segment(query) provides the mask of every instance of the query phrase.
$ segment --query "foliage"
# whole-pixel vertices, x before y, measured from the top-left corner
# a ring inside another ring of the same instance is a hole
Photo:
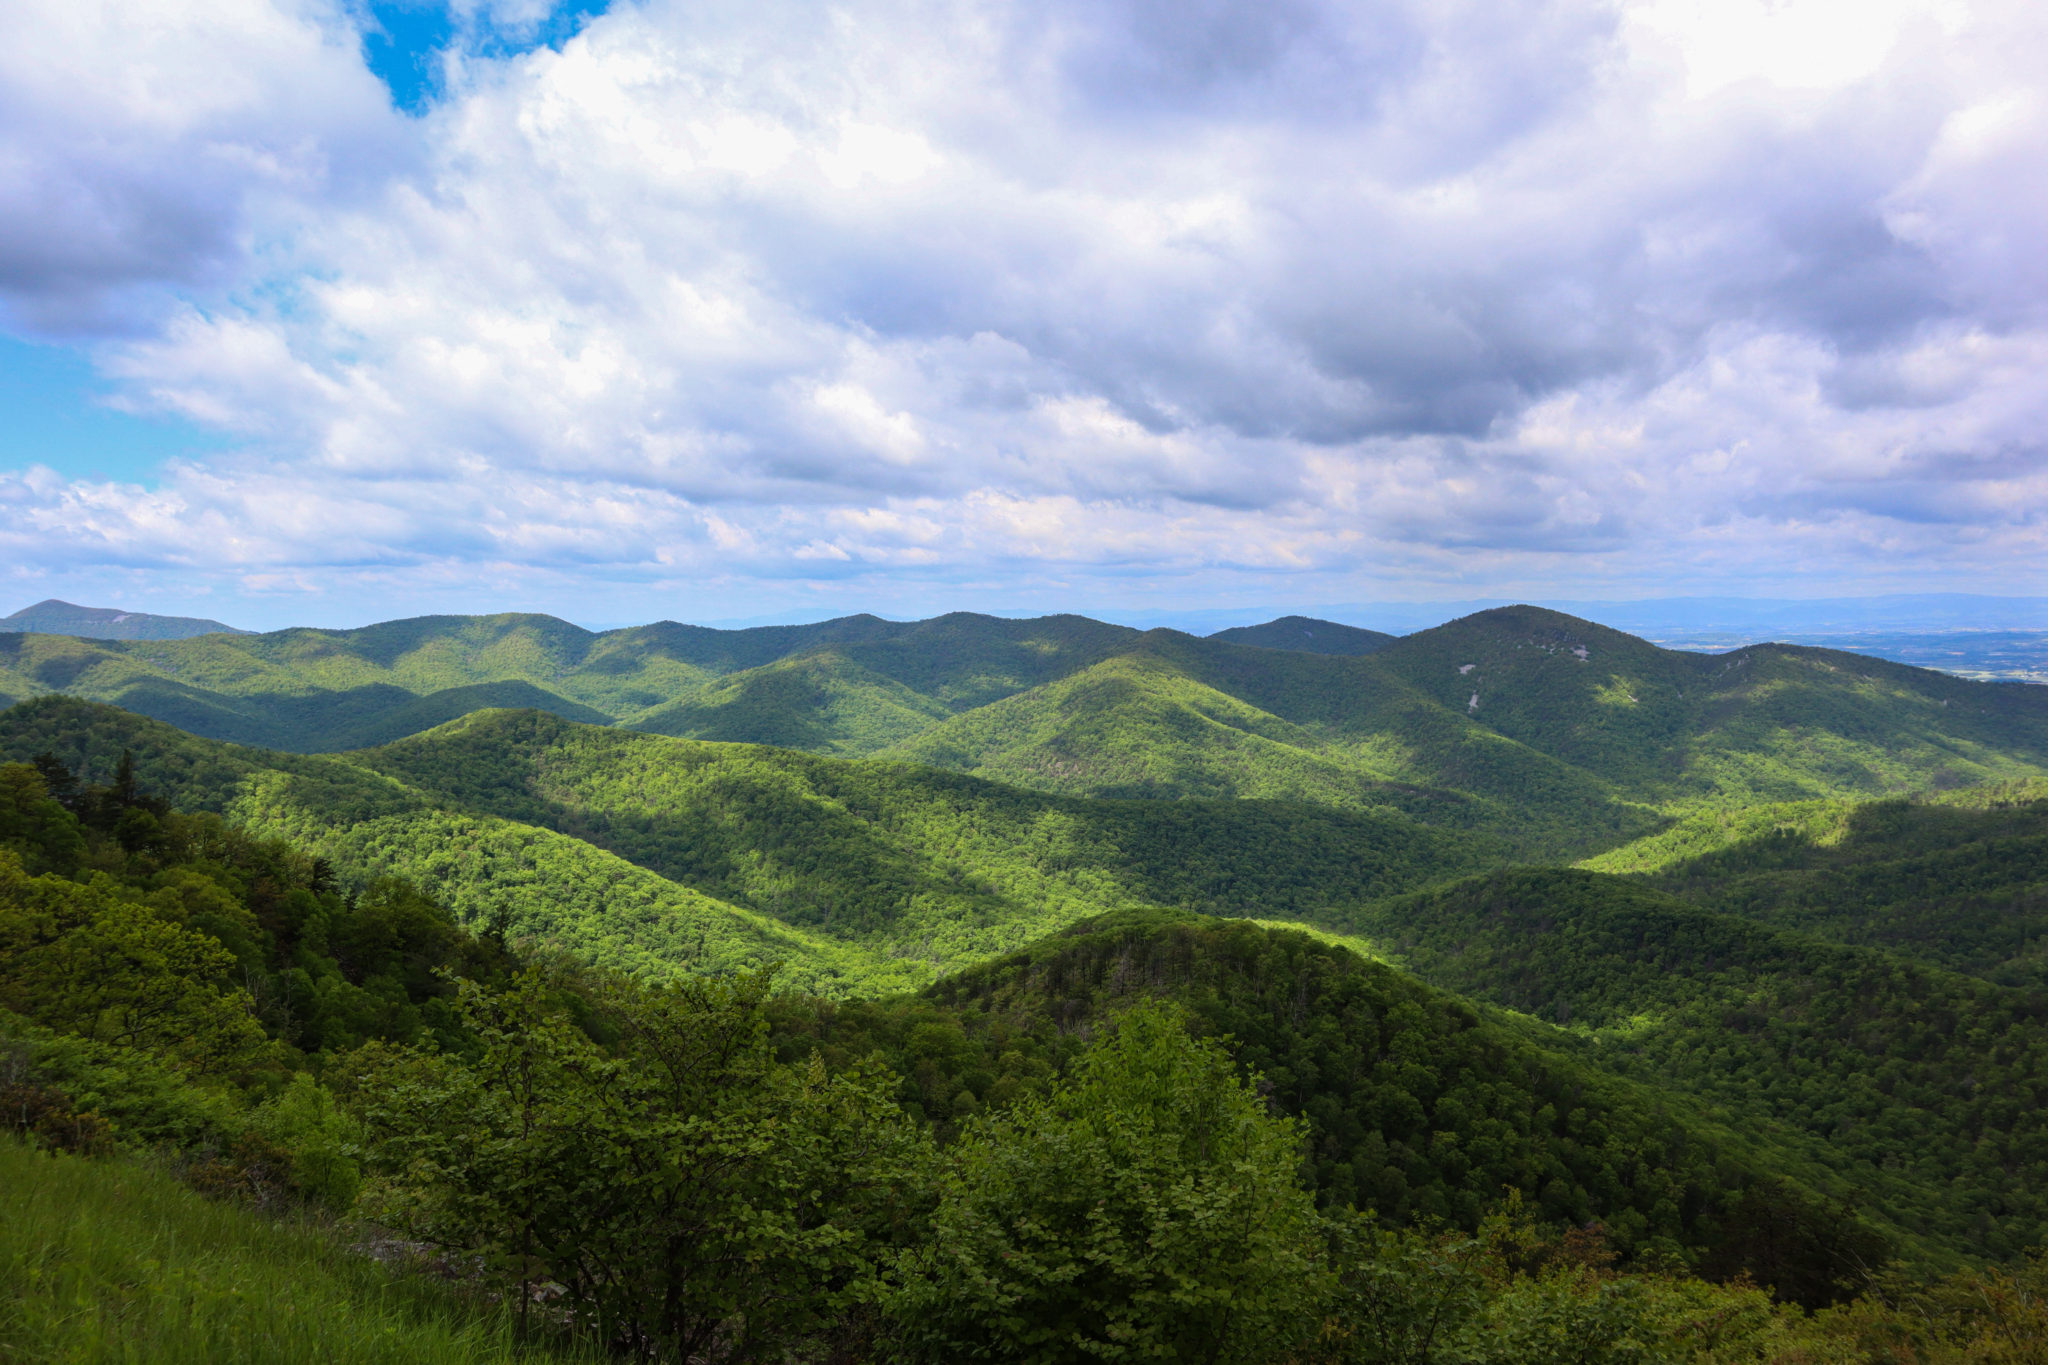
[[[1749,837],[1661,869],[1654,883],[1702,907],[1839,942],[1877,947],[2007,986],[2048,990],[2048,787],[2038,783],[2001,790],[1994,788],[1929,800],[1834,804],[1803,821],[1765,823]]]
[[[1259,797],[1376,808],[1421,796],[1451,818],[1517,842],[1521,856],[1583,856],[1652,832],[1660,810],[1876,795],[2037,775],[2048,769],[2048,704],[2035,689],[1978,683],[1835,651],[1764,645],[1717,657],[1679,653],[1557,613],[1519,606],[1484,612],[1347,657],[1126,629],[1071,616],[1014,622],[962,614],[902,625],[862,616],[810,626],[724,632],[666,624],[594,635],[545,616],[419,618],[360,629],[115,643],[23,634],[0,639],[0,695],[30,697],[50,690],[115,703],[211,736],[298,750],[338,750],[386,741],[477,709],[514,706],[698,737],[761,741],[835,754],[891,753],[1071,795]]]
[[[752,969],[780,959],[792,984],[833,995],[904,988],[1106,909],[1153,903],[1281,917],[1326,916],[1332,908],[1484,864],[1485,842],[1443,833],[1397,811],[1349,812],[1283,803],[1098,801],[1054,797],[926,769],[680,740],[574,725],[536,712],[485,713],[350,760],[267,754],[202,741],[110,709],[53,698],[16,707],[0,719],[0,754],[52,751],[77,768],[105,772],[126,747],[146,783],[185,805],[224,810],[248,828],[319,852],[349,885],[393,875],[413,882],[471,926],[502,923],[510,933],[559,941],[588,959],[633,972]]]
[[[869,1002],[779,1001],[775,1029],[785,1057],[819,1052],[831,1066],[877,1056],[903,1077],[898,1100],[948,1139],[981,1114],[1044,1095],[1110,1015],[1135,1003],[1165,996],[1184,1010],[1191,1027],[1260,1075],[1268,1103],[1305,1125],[1303,1175],[1325,1208],[1372,1207],[1392,1225],[1477,1226],[1507,1190],[1547,1221],[1602,1224],[1611,1245],[1634,1263],[1704,1257],[1723,1275],[1747,1271],[1810,1303],[1837,1299],[1887,1256],[1883,1239],[1842,1207],[1776,1174],[1778,1157],[1693,1111],[1678,1095],[1626,1083],[1531,1039],[1412,978],[1296,931],[1155,912],[1108,916],[928,988],[918,999]],[[1775,1241],[1758,1236],[1761,1207],[1777,1218]]]
[[[0,764],[0,1080],[0,1122],[53,1148],[88,1152],[120,1147],[174,1151],[194,1182],[267,1200],[297,1198],[345,1209],[355,1195],[355,1166],[345,1150],[353,1131],[312,1077],[338,1053],[373,1038],[465,1044],[444,971],[488,979],[506,974],[512,959],[502,943],[474,938],[403,882],[378,881],[351,895],[336,889],[329,866],[280,843],[252,839],[211,814],[180,814],[145,794],[125,760],[105,787],[82,784],[52,755],[33,765]]]
[[[1362,908],[1353,927],[1439,986],[1561,1025],[1589,1060],[1709,1101],[1728,1121],[1778,1136],[1891,1222],[1928,1240],[2003,1259],[2048,1238],[2048,1000],[1871,950],[1837,946],[1700,909],[1630,880],[1569,871],[1523,869]]]
[[[515,1285],[561,1284],[571,1310],[605,1341],[639,1355],[700,1361],[766,1358],[833,1328],[850,1307],[876,1296],[878,1234],[912,1212],[924,1155],[918,1132],[887,1099],[885,1078],[777,1063],[766,1046],[762,975],[724,983],[692,978],[650,988],[611,978],[588,987],[589,1015],[573,1020],[550,982],[530,971],[502,992],[464,985],[462,1012],[478,1045],[474,1057],[374,1045],[355,1055],[347,1083],[368,1131],[371,1214],[439,1247],[477,1254]]]
[[[1220,1047],[1191,1039],[1171,1010],[1141,1007],[1122,1014],[1052,1093],[971,1123],[947,1156],[930,1234],[894,1307],[909,1354],[918,1359],[1059,1362],[1078,1359],[1237,1362],[1267,1359],[1307,1317],[1322,1289],[1310,1251],[1315,1209],[1295,1180],[1299,1126],[1272,1116]]]

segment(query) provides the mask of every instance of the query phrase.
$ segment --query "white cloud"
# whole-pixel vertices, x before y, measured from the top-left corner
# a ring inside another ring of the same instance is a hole
[[[2043,28],[2026,5],[1636,5],[1001,4],[994,0],[876,0],[848,10],[775,3],[622,6],[555,51],[456,61],[448,97],[415,124],[390,114],[331,13],[238,4],[224,35],[202,7],[140,35],[92,9],[44,14],[37,42],[74,44],[78,68],[142,72],[109,88],[6,77],[8,164],[63,169],[55,191],[0,177],[0,205],[80,227],[0,230],[0,287],[18,314],[52,327],[103,327],[112,298],[167,297],[101,353],[129,396],[247,436],[244,455],[169,469],[154,491],[13,476],[1,544],[24,562],[292,574],[599,575],[651,585],[696,573],[738,595],[759,581],[1070,584],[1078,573],[1338,583],[1360,575],[1645,590],[1825,574],[1831,583],[1966,581],[1993,565],[2045,573],[2048,260]],[[181,237],[144,234],[147,201],[191,179]],[[104,133],[121,155],[67,160]]]
[[[25,0],[7,7],[6,43],[0,45],[0,318],[60,333],[137,322],[138,294],[159,299],[167,288],[243,282],[252,225],[279,204],[349,204],[402,168],[407,150],[384,90],[360,62],[357,33],[338,9],[310,0],[152,0],[146,5],[106,0]]]

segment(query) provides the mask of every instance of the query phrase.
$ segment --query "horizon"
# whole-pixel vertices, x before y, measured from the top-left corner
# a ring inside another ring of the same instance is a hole
[[[51,605],[88,611],[212,621],[235,631],[258,634],[297,629],[348,631],[404,620],[540,615],[597,635],[667,622],[723,631],[811,625],[864,616],[902,625],[958,614],[1017,620],[1073,615],[1142,630],[1165,628],[1199,636],[1293,617],[1398,635],[1410,634],[1486,611],[1521,605],[1555,611],[1662,643],[1678,638],[1727,637],[1735,645],[1768,641],[1773,628],[1797,635],[1849,640],[1862,636],[2028,633],[2048,629],[2048,597],[2019,598],[1980,594],[1895,594],[1865,597],[1757,598],[1700,595],[1603,601],[1490,599],[1429,602],[1324,604],[1314,606],[1204,609],[1176,612],[1118,610],[1114,607],[1047,611],[964,607],[920,615],[861,609],[828,616],[793,613],[695,620],[672,617],[607,621],[518,608],[479,612],[427,612],[346,622],[291,621],[254,626],[189,611],[144,612],[122,605],[87,604],[46,597],[0,617],[0,623]]]
[[[1738,3],[1699,11],[1657,0],[1458,12],[1409,3],[1050,4],[865,0],[822,25],[810,9],[629,0],[214,0],[153,5],[151,23],[35,0],[0,56],[0,144],[21,169],[0,191],[0,577],[13,594],[263,622],[525,607],[573,619],[923,617],[976,604],[1166,615],[1309,604],[1850,597],[2048,583],[2047,197],[2048,27],[2018,0]]]

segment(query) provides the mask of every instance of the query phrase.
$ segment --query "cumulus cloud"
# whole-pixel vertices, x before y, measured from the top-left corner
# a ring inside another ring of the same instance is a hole
[[[18,326],[68,335],[148,322],[148,308],[178,286],[233,286],[247,281],[252,230],[268,205],[348,204],[378,188],[408,157],[383,89],[361,64],[356,31],[339,10],[267,0],[153,0],[146,7],[103,0],[10,6],[7,42],[0,45],[0,314]]]
[[[35,32],[75,73],[1,67],[0,298],[30,325],[107,334],[99,354],[132,400],[244,435],[241,455],[169,468],[151,491],[17,474],[0,487],[15,556],[225,573],[534,572],[820,580],[1072,581],[1073,573],[1491,581],[1628,587],[1881,579],[1912,555],[1922,576],[2043,569],[2048,280],[2044,21],[2026,4],[1409,3],[877,0],[831,9],[774,1],[620,5],[559,46],[510,57],[451,52],[444,97],[416,121],[391,113],[341,13],[239,0],[124,28],[111,10],[52,6]],[[520,0],[493,21],[537,26],[547,14]]]

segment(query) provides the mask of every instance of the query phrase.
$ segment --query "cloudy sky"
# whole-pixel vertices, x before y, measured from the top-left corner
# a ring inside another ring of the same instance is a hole
[[[1476,598],[2048,590],[2048,9],[2033,0],[1373,0],[614,0],[342,4],[325,0],[0,0],[0,612],[49,595],[252,623],[348,623],[431,610],[543,609],[588,622],[957,608],[1137,610]]]

